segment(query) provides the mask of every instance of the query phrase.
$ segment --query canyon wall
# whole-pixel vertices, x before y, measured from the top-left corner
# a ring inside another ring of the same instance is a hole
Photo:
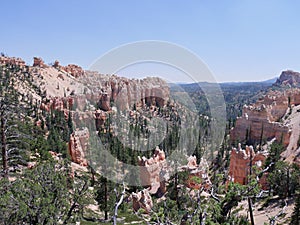
[[[286,149],[281,155],[287,162],[300,164],[300,152],[299,143],[300,131],[299,127],[300,121],[300,73],[288,70],[282,72],[274,85],[269,89],[265,95],[253,104],[244,106],[242,112],[242,116],[237,118],[236,122],[230,133],[231,143],[246,143],[257,144],[266,143],[266,141],[275,140],[283,144]],[[233,152],[231,157],[235,162],[237,155]],[[242,184],[241,178],[237,175],[238,182]]]
[[[231,140],[238,142],[250,141],[252,143],[258,143],[271,140],[271,139],[276,138],[277,141],[282,142],[285,146],[289,146],[292,129],[291,124],[285,122],[291,113],[291,108],[300,104],[300,89],[288,89],[286,90],[269,91],[263,98],[259,100],[255,103],[250,105],[245,105],[243,108],[242,116],[237,118],[235,126],[231,131]]]
[[[293,128],[292,124],[287,120],[291,117],[293,107],[300,105],[300,89],[298,87],[300,83],[300,73],[288,70],[287,71],[283,71],[271,89],[261,98],[255,103],[250,105],[246,105],[243,107],[242,116],[237,118],[235,126],[231,131],[231,140],[238,142],[242,142],[247,141],[251,143],[259,143],[270,140],[274,138],[279,142],[282,142],[287,147],[289,144]]]
[[[146,78],[140,80],[136,79],[130,79],[113,75],[102,75],[96,72],[86,71],[85,75],[79,78],[80,81],[86,83],[91,93],[98,93],[99,100],[98,101],[98,105],[101,110],[107,111],[111,110],[112,106],[116,106],[120,110],[126,110],[131,109],[134,107],[138,108],[147,105],[147,106],[156,105],[160,107],[164,106],[169,99],[170,93],[168,84],[166,82],[159,78],[154,77]]]

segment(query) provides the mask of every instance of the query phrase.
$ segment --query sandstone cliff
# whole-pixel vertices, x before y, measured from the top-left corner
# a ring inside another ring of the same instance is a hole
[[[289,143],[291,133],[290,126],[282,123],[282,119],[288,111],[289,107],[289,98],[293,100],[292,104],[299,104],[298,98],[300,97],[300,91],[270,91],[266,96],[255,103],[251,105],[245,105],[243,108],[242,116],[237,118],[235,126],[231,132],[231,139],[241,142],[245,141],[249,141],[251,143],[261,143],[275,138],[279,141],[283,142],[286,147]]]
[[[168,84],[160,78],[151,77],[145,78],[141,80],[134,79],[130,79],[113,75],[112,76],[106,75],[101,75],[101,74],[89,71],[86,71],[86,73],[78,79],[83,83],[86,84],[88,89],[89,89],[90,93],[98,93],[99,100],[98,101],[98,105],[102,110],[107,111],[111,110],[112,104],[116,106],[119,110],[125,110],[132,109],[135,104],[135,107],[140,107],[144,105],[157,105],[161,107],[166,104],[169,99],[170,94]]]
[[[298,142],[300,134],[299,124],[300,122],[300,89],[296,87],[300,82],[300,73],[289,71],[283,71],[279,78],[270,90],[260,99],[255,103],[250,105],[246,105],[243,107],[242,116],[237,118],[236,123],[230,134],[232,142],[241,142],[255,144],[263,144],[275,138],[276,141],[283,143],[287,150],[281,155],[290,162],[295,161],[300,161],[296,158],[299,157]]]
[[[245,105],[243,108],[242,116],[237,118],[235,126],[231,132],[231,138],[234,140],[245,141],[248,137],[248,140],[255,142],[260,142],[262,138],[262,140],[270,140],[274,138],[278,141],[282,141],[286,147],[290,142],[290,138],[292,130],[292,125],[285,122],[291,114],[292,108],[300,104],[300,89],[290,89],[282,91],[269,91],[267,95],[255,103],[251,105]]]
[[[135,108],[150,107],[164,106],[168,102],[170,94],[168,84],[160,78],[146,78],[141,80],[124,78],[113,75],[106,75],[90,71],[85,71],[79,66],[72,64],[64,66],[57,61],[52,65],[46,65],[42,58],[34,57],[32,66],[27,66],[22,59],[12,57],[0,56],[0,65],[17,66],[24,69],[17,73],[23,73],[30,78],[22,82],[16,81],[16,89],[23,94],[28,101],[35,102],[39,108],[39,112],[55,110],[64,111],[66,120],[71,115],[76,128],[90,127],[96,125],[97,128],[103,128],[104,123],[109,113],[111,113],[113,108],[117,108],[121,111]],[[70,136],[69,150],[72,160],[80,164],[87,164],[84,158],[85,145],[84,140],[87,142],[88,136],[87,132],[83,129],[76,132]],[[42,125],[40,119],[37,124]],[[87,136],[83,140],[82,136]],[[101,109],[96,111],[97,107]]]

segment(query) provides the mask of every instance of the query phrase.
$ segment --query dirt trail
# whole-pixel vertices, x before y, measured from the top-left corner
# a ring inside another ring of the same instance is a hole
[[[258,203],[254,204],[253,211],[255,224],[258,225],[264,225],[264,223],[269,224],[269,218],[271,218],[279,214],[282,209],[283,209],[282,202],[278,200],[279,201],[275,201],[272,203],[267,207],[262,210],[258,210],[262,207],[262,203]],[[286,222],[291,216],[294,208],[293,199],[289,199],[285,202],[287,202],[287,206],[284,211],[285,216],[284,217],[280,217],[276,220],[276,224],[286,224]],[[240,213],[242,215],[250,217],[249,216],[248,209],[248,205],[246,200],[245,200],[238,205],[244,208]]]

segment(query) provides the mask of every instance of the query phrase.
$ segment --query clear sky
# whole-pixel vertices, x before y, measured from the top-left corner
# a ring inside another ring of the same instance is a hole
[[[248,81],[269,79],[279,75],[282,70],[289,69],[300,71],[300,1],[284,0],[227,0],[222,1],[210,0],[180,1],[176,0],[118,0],[95,0],[91,1],[65,0],[53,0],[45,1],[29,0],[25,1],[3,0],[1,6],[0,51],[9,55],[23,58],[26,62],[32,64],[32,56],[41,56],[46,63],[54,62],[57,58],[63,64],[75,63],[86,69],[97,58],[109,50],[125,43],[144,40],[160,40],[172,42],[188,48],[199,56],[210,68],[219,82],[230,81]],[[184,77],[175,81],[187,81]]]

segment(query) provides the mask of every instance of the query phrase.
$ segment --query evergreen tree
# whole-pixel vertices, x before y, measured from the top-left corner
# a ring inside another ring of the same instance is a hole
[[[114,189],[119,189],[119,185],[111,181],[104,177],[100,177],[100,181],[98,184],[97,190],[96,193],[96,201],[98,202],[100,210],[104,211],[104,219],[108,221],[109,215],[112,215],[112,211],[113,212],[116,200],[116,197]]]
[[[26,120],[26,105],[19,103],[18,99],[20,95],[15,89],[14,85],[15,79],[15,75],[14,73],[16,69],[9,69],[5,67],[0,67],[0,138],[1,152],[2,170],[4,177],[8,177],[8,173],[9,167],[13,163],[22,161],[21,152],[24,152],[24,140],[26,135],[19,130],[18,127],[20,125]]]
[[[299,225],[300,223],[300,188],[299,186],[298,190],[295,200],[295,205],[293,213],[291,219],[290,225]]]
[[[66,170],[56,170],[55,167],[59,169],[59,165],[52,162],[48,162],[44,164],[41,164],[32,170],[26,171],[23,177],[11,183],[9,181],[1,180],[0,190],[1,194],[0,205],[0,224],[57,224],[57,221],[63,219],[70,203],[68,195],[69,193],[67,183],[68,183]]]

